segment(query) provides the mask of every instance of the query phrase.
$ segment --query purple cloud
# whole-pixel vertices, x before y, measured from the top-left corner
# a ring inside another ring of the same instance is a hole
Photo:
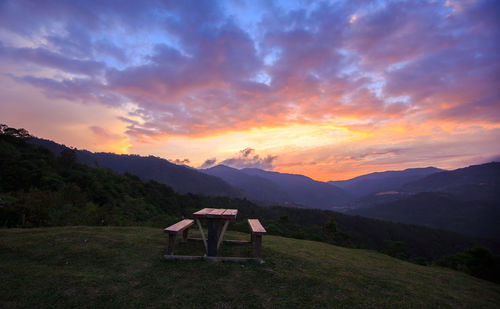
[[[59,81],[47,78],[39,78],[31,76],[25,76],[20,78],[15,78],[15,79],[29,84],[42,89],[47,97],[52,98],[60,98],[72,101],[80,101],[84,103],[95,102],[105,105],[112,106],[117,106],[121,104],[122,100],[118,95],[105,91],[104,86],[94,80],[86,79],[74,79],[70,80],[66,79]]]
[[[243,168],[257,168],[265,170],[272,170],[274,166],[273,167],[273,163],[277,158],[277,156],[268,155],[262,158],[259,154],[255,154],[255,150],[251,148],[247,148],[240,151],[235,157],[224,160],[220,164],[229,166],[240,169]]]
[[[213,159],[208,159],[204,161],[204,163],[200,166],[197,168],[202,169],[206,169],[211,167],[215,165],[217,161],[216,158],[211,158]]]
[[[2,72],[42,89],[47,96],[117,106],[128,101],[137,108],[127,112],[143,121],[129,124],[127,133],[139,139],[165,135],[200,135],[229,130],[246,130],[253,127],[286,125],[290,123],[329,123],[343,117],[363,120],[366,126],[379,124],[392,118],[445,119],[451,121],[475,120],[497,123],[500,118],[498,80],[500,75],[499,4],[495,1],[449,2],[427,1],[394,1],[386,2],[338,1],[332,4],[324,2],[305,7],[282,6],[272,3],[267,8],[247,1],[242,7],[260,6],[261,15],[236,15],[227,3],[214,1],[98,1],[44,2],[20,0],[0,2],[0,29],[34,43],[27,47],[13,36],[5,35],[0,46],[0,61],[21,67],[28,63],[71,75],[64,78],[47,76],[46,71],[25,73]]]
[[[188,165],[190,162],[190,160],[186,158],[182,159],[168,160],[171,162],[178,165]]]
[[[0,41],[0,57],[12,62],[20,63],[21,64],[30,63],[40,65],[40,66],[52,68],[71,73],[93,76],[103,72],[105,68],[105,64],[102,62],[90,60],[81,60],[68,58],[61,54],[55,53],[42,48],[15,48],[3,46]]]

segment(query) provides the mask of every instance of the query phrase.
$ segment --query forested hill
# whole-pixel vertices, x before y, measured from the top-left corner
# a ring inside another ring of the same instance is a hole
[[[93,167],[106,167],[120,173],[130,173],[138,176],[144,180],[154,180],[172,187],[176,191],[182,193],[193,193],[214,196],[225,196],[249,199],[260,204],[299,205],[303,207],[330,209],[344,204],[351,199],[350,194],[332,185],[314,180],[302,175],[296,175],[265,171],[257,169],[245,169],[239,170],[225,166],[218,166],[204,170],[198,170],[185,166],[173,164],[167,160],[152,156],[145,157],[137,155],[120,155],[109,153],[94,153],[84,150],[75,150],[78,162]],[[30,142],[47,148],[58,154],[67,147],[48,140],[32,138]]]
[[[244,220],[251,217],[260,219],[271,234],[329,242],[347,246],[396,251],[411,258],[418,257],[433,258],[458,252],[481,243],[495,250],[495,244],[486,243],[455,233],[346,215],[328,211],[278,207],[259,207],[247,200],[224,197],[217,198],[191,194],[178,194],[169,187],[154,181],[143,182],[139,177],[127,173],[122,175],[105,168],[90,167],[76,162],[76,153],[70,149],[64,149],[58,157],[46,148],[26,142],[25,138],[10,134],[0,134],[0,227],[25,227],[69,225],[144,225],[164,227],[184,217],[190,217],[194,211],[204,207],[225,208],[236,208],[240,210],[237,221],[231,228],[242,230],[248,228]]]
[[[346,190],[358,198],[369,194],[393,190],[399,190],[400,187],[410,182],[416,181],[426,176],[443,171],[440,169],[432,167],[427,167],[425,168],[415,168],[398,171],[394,171],[376,172],[356,177],[348,180],[338,181],[329,181],[329,183]]]
[[[209,195],[214,196],[226,196],[244,198],[252,198],[249,194],[232,186],[220,178],[205,174],[186,166],[173,164],[166,160],[158,157],[150,156],[146,157],[137,155],[121,155],[110,153],[94,153],[84,150],[75,150],[77,162],[93,167],[106,167],[120,173],[130,173],[139,177],[144,180],[154,180],[172,187],[176,191],[182,193],[192,193]],[[37,138],[30,138],[28,142],[45,147],[52,151],[57,155],[69,147],[48,140]]]
[[[500,203],[500,162],[491,162],[483,164],[471,166],[450,171],[443,171],[429,175],[416,181],[405,184],[402,188],[403,191],[412,193],[417,192],[446,192],[462,200],[471,201],[484,201]]]
[[[401,189],[400,194],[385,196],[372,196],[371,205],[350,210],[346,213],[410,224],[415,224],[454,231],[473,236],[500,240],[500,162],[492,162],[449,171],[444,171],[432,174],[420,180],[406,184]],[[377,202],[377,198],[382,201]]]
[[[276,203],[292,202],[292,199],[286,189],[271,181],[262,177],[247,174],[238,169],[223,165],[219,165],[206,169],[201,169],[200,171],[206,174],[218,177],[250,194],[257,199],[264,201],[272,201]]]
[[[303,175],[291,174],[268,171],[255,168],[245,168],[240,170],[223,165],[219,165],[208,169],[202,170],[205,173],[216,176],[249,193],[254,197],[260,200],[265,200],[287,205],[302,205],[306,207],[331,210],[340,206],[344,206],[346,202],[350,201],[352,197],[349,193],[335,186],[324,182],[316,181]]]

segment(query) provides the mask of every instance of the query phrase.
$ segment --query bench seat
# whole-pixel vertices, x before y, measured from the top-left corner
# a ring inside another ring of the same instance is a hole
[[[185,219],[183,220],[178,222],[164,229],[165,232],[172,233],[177,233],[184,230],[185,229],[190,227],[194,222],[194,220],[190,219]]]
[[[248,219],[248,223],[250,227],[252,235],[253,234],[266,234],[267,232],[258,219]]]
[[[262,262],[261,253],[262,239],[262,235],[266,234],[267,232],[258,219],[248,219],[248,223],[250,227],[251,235],[251,241],[253,245],[253,249],[254,257],[261,262]]]
[[[188,238],[189,227],[194,224],[194,220],[190,219],[185,219],[183,220],[178,222],[164,229],[164,232],[169,234],[169,241],[168,246],[167,255],[173,255],[174,248],[175,244],[176,234],[182,231],[183,233],[182,242],[186,242]]]

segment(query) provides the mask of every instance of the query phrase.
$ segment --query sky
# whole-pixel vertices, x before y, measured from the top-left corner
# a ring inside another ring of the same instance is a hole
[[[0,0],[0,123],[30,131],[34,135],[80,149],[128,154],[152,155],[197,168],[223,164],[238,168],[251,167],[305,175],[321,181],[345,179],[372,172],[430,166],[451,169],[500,159],[500,1],[445,1],[291,1],[246,0],[222,1],[134,1],[80,0],[56,1]]]

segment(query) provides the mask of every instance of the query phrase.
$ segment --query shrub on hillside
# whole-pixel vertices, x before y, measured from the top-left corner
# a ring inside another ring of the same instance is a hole
[[[469,249],[464,252],[442,258],[436,261],[435,264],[441,266],[446,267],[465,272],[471,275],[487,280],[500,283],[500,256],[493,255],[492,252],[485,248],[479,247],[475,247]]]

